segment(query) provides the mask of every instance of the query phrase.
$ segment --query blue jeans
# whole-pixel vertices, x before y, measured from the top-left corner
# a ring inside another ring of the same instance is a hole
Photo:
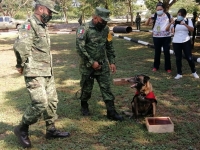
[[[154,46],[155,50],[154,61],[154,68],[159,69],[160,64],[161,48],[163,47],[164,54],[165,60],[165,70],[171,70],[170,52],[170,49],[171,37],[153,37]]]
[[[182,75],[182,50],[183,50],[186,60],[187,60],[193,74],[194,73],[196,72],[195,65],[195,63],[192,57],[191,46],[191,42],[189,39],[189,41],[182,43],[173,43],[174,52],[175,52],[176,61],[177,73],[181,75]]]

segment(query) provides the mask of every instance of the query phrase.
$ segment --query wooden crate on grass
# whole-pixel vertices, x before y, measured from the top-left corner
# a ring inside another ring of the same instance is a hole
[[[170,118],[168,117],[147,117],[145,118],[146,126],[149,132],[157,133],[161,133],[174,132],[174,125]]]

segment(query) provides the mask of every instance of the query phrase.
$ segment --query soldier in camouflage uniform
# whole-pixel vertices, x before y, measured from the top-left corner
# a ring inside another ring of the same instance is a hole
[[[34,14],[19,30],[19,35],[15,42],[14,46],[13,46],[17,61],[16,67],[19,72],[24,75],[26,86],[30,95],[31,101],[31,105],[27,107],[27,108],[23,115],[21,123],[14,129],[14,133],[18,138],[21,144],[24,148],[31,147],[31,143],[28,134],[29,125],[36,123],[42,114],[46,123],[46,139],[55,138],[68,137],[70,134],[67,132],[61,132],[55,128],[54,122],[57,118],[56,110],[58,101],[57,94],[55,87],[53,72],[52,67],[52,56],[50,52],[50,39],[46,23],[52,18],[52,13],[57,13],[54,9],[54,3],[50,0],[37,0],[35,4]]]
[[[110,87],[110,68],[113,74],[116,72],[115,60],[114,49],[112,43],[112,36],[109,31],[109,27],[105,25],[110,19],[109,17],[110,11],[104,8],[97,7],[95,10],[95,15],[93,15],[93,19],[88,23],[84,24],[78,28],[76,36],[76,47],[77,51],[81,58],[80,67],[80,71],[82,76],[80,82],[81,88],[81,98],[80,96],[81,104],[81,111],[84,116],[90,115],[87,101],[90,99],[93,86],[94,82],[94,78],[96,79],[99,85],[103,99],[106,105],[107,111],[107,117],[112,120],[121,121],[124,119],[116,111],[114,105],[114,100],[115,98],[112,93]]]

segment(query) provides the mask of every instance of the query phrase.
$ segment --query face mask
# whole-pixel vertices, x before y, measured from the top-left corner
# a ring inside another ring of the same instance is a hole
[[[45,23],[49,22],[52,18],[52,16],[46,14],[42,14],[41,16],[43,23]]]
[[[157,15],[162,15],[163,14],[163,10],[159,10],[158,12],[157,10]]]
[[[95,25],[97,29],[101,31],[103,29],[106,27],[107,23],[108,22],[104,21],[101,23],[99,22]]]
[[[177,16],[177,21],[181,21],[185,18],[183,16]]]

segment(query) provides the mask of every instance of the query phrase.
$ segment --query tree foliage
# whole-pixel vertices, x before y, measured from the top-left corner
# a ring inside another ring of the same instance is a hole
[[[32,0],[2,0],[0,3],[0,12],[5,16],[15,16],[18,11],[22,8],[31,8]],[[27,10],[28,12],[28,9]]]
[[[156,4],[160,1],[158,0],[145,0],[145,4],[148,9],[152,12],[154,12],[156,7]],[[168,11],[170,7],[178,1],[180,0],[164,0],[160,2],[164,2],[163,3],[166,9],[166,11]]]

